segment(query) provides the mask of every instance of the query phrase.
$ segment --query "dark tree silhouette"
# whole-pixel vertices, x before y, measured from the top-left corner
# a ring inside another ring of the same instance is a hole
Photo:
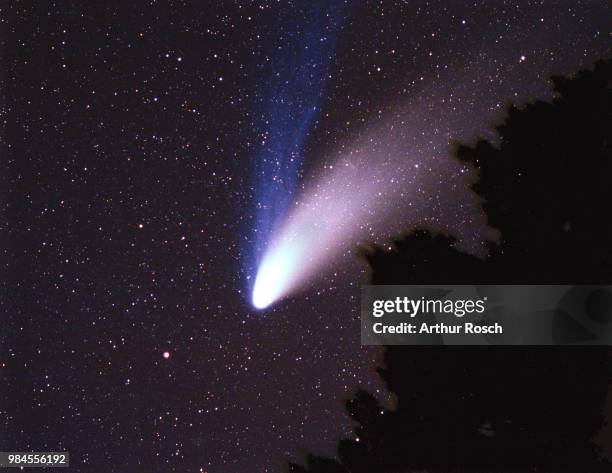
[[[341,440],[336,460],[310,456],[306,468],[290,464],[290,473],[528,472],[583,473],[610,471],[610,464],[601,458],[593,439],[602,426],[602,410],[611,377],[609,349],[598,347],[387,347],[380,375],[398,402],[393,410],[385,410],[370,393],[360,391],[345,406],[356,423],[355,433],[358,440]],[[472,189],[482,198],[489,224],[501,232],[501,242],[490,245],[490,255],[483,260],[454,249],[454,239],[420,230],[396,241],[394,250],[370,249],[364,255],[372,270],[371,279],[374,284],[514,283],[519,284],[612,283],[612,156],[610,152],[610,128],[612,63],[604,60],[596,64],[593,71],[581,71],[574,79],[552,78],[558,96],[551,102],[535,102],[522,109],[510,107],[505,123],[497,128],[500,143],[494,145],[483,139],[472,146],[457,146],[456,157],[478,168],[480,176]]]

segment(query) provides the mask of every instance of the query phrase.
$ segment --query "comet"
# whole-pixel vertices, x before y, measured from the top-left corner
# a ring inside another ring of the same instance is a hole
[[[376,115],[361,128],[334,145],[335,149],[310,158],[320,167],[308,176],[299,176],[303,183],[295,182],[297,189],[286,206],[281,208],[270,203],[265,206],[276,218],[258,234],[254,279],[250,287],[252,305],[257,309],[266,309],[288,296],[306,289],[317,279],[333,268],[340,268],[359,244],[370,243],[388,245],[393,238],[418,227],[455,236],[458,249],[481,255],[486,253],[485,240],[496,241],[497,235],[487,224],[480,199],[469,189],[477,177],[476,170],[449,156],[450,139],[469,139],[479,130],[477,121],[467,126],[459,113],[448,109],[446,103],[452,99],[462,99],[457,95],[444,97],[436,104],[430,103],[426,89],[421,93],[383,114]],[[482,110],[483,120],[493,116],[494,110]],[[270,223],[273,219],[263,214],[259,221]]]

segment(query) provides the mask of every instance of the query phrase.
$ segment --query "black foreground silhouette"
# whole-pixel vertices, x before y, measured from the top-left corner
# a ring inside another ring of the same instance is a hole
[[[335,460],[309,455],[306,467],[290,464],[289,473],[326,473],[507,472],[594,473],[612,470],[593,439],[604,424],[602,410],[612,378],[609,347],[385,347],[384,366],[377,371],[396,400],[395,410],[384,409],[371,394],[360,390],[345,406],[356,423],[356,440],[341,440]],[[501,241],[489,244],[489,257],[482,259],[456,250],[453,238],[418,230],[395,242],[395,248],[389,251],[378,248],[363,250],[375,284],[612,284],[612,154],[610,150],[612,61],[599,61],[592,71],[581,71],[573,78],[552,78],[558,96],[551,102],[538,101],[523,108],[510,107],[505,123],[496,128],[500,141],[495,145],[483,139],[472,146],[459,145],[455,157],[477,168],[480,178],[471,188],[482,198],[489,224],[500,231]]]

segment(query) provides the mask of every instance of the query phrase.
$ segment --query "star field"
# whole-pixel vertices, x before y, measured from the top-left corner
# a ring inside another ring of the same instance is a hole
[[[421,225],[454,233],[466,249],[480,252],[484,239],[494,237],[486,227],[477,201],[467,190],[473,170],[449,159],[449,142],[487,134],[508,103],[550,97],[549,75],[574,72],[609,54],[606,1],[346,2],[334,11],[333,46],[304,56],[301,47],[323,37],[332,42],[331,30],[312,27],[311,2],[12,2],[1,5],[1,218],[0,446],[3,451],[70,451],[72,471],[92,473],[124,472],[277,473],[289,459],[298,460],[305,449],[332,455],[337,438],[353,435],[341,403],[359,386],[387,398],[374,372],[380,352],[359,345],[359,286],[368,276],[351,243],[344,247],[336,260],[295,294],[262,314],[250,306],[251,266],[263,201],[277,167],[261,165],[273,136],[287,137],[290,119],[273,111],[279,83],[300,111],[317,105],[295,149],[300,165],[278,167],[294,189],[289,201],[307,190],[318,176],[333,176],[339,160],[352,154],[374,157],[362,166],[393,167],[376,185],[397,186],[397,197],[387,203],[385,221],[360,221],[360,240],[386,244],[392,236]],[[325,75],[302,75],[300,87],[291,89],[293,67],[281,67],[284,61],[299,65],[301,58]],[[310,30],[309,41],[295,40]]]

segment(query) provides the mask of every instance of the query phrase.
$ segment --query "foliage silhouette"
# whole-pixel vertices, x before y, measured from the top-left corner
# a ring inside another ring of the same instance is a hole
[[[336,460],[310,456],[305,467],[289,464],[289,473],[529,472],[590,473],[610,470],[610,464],[601,458],[593,439],[602,425],[602,410],[611,377],[609,349],[598,347],[386,347],[383,367],[378,370],[389,391],[396,396],[395,410],[384,409],[372,395],[361,390],[345,406],[356,425],[356,440],[341,440]],[[395,242],[394,250],[370,249],[363,254],[371,268],[372,284],[464,284],[485,283],[545,284],[612,283],[612,201],[610,135],[612,61],[600,61],[592,71],[582,71],[573,78],[552,78],[558,96],[550,103],[538,101],[523,108],[510,107],[505,123],[496,128],[500,139],[496,145],[482,139],[472,146],[459,145],[455,157],[477,168],[480,176],[472,188],[481,198],[490,225],[501,232],[499,244],[490,243],[490,255],[484,260],[456,250],[452,238],[419,230]]]

